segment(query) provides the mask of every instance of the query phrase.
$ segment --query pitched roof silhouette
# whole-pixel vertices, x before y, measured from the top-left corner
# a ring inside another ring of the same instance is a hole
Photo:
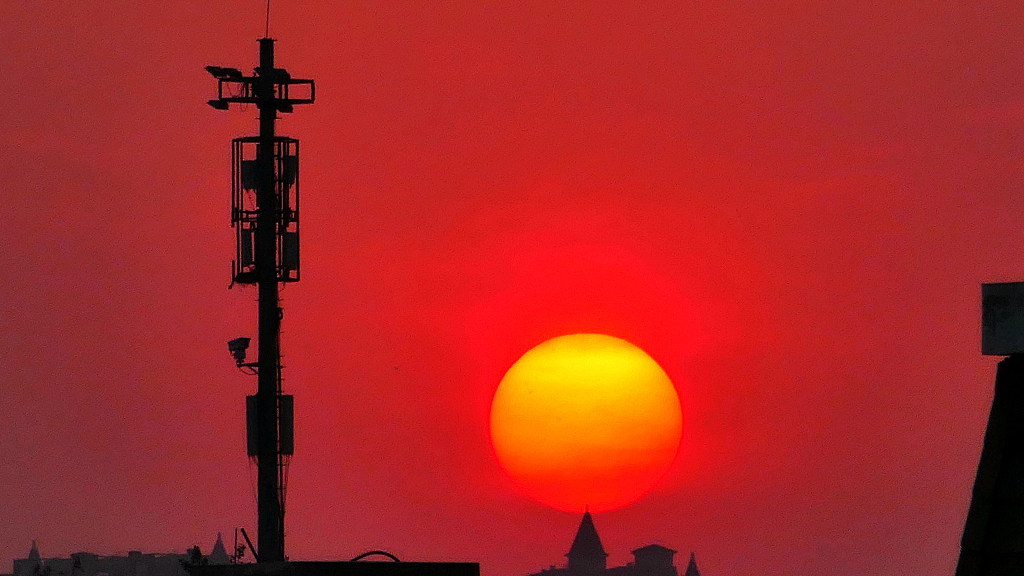
[[[226,564],[230,564],[230,558],[227,553],[222,540],[222,536],[220,532],[218,533],[217,539],[208,557],[209,563],[215,565]]]
[[[594,526],[592,518],[588,509],[582,519],[577,532],[570,548],[566,555],[571,560],[574,558],[592,558],[596,560],[599,557],[602,563],[608,555],[604,550]]]
[[[693,552],[691,553],[688,565],[685,571],[684,576],[701,576],[697,568],[695,561],[695,556]]]

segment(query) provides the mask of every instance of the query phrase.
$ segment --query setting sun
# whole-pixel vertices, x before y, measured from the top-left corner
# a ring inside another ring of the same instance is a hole
[[[542,503],[565,511],[600,511],[616,508],[637,500],[659,481],[674,460],[681,438],[682,418],[677,390],[661,367],[644,351],[625,340],[601,334],[577,334],[555,337],[534,347],[513,364],[499,384],[492,403],[490,423],[492,442],[499,462],[514,481],[532,497]]]

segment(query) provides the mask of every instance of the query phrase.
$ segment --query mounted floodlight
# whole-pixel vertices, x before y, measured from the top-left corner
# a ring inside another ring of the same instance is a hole
[[[207,102],[208,106],[209,105],[213,108],[219,110],[229,110],[229,103],[226,101],[218,99],[212,99]]]
[[[215,66],[206,66],[205,68],[211,75],[220,80],[223,79],[238,80],[242,79],[242,75],[241,71],[235,68],[230,68]]]
[[[244,337],[241,337],[231,340],[227,343],[229,352],[230,352],[235,360],[237,365],[241,367],[246,358],[246,351],[250,343],[250,338]]]
[[[1024,282],[982,284],[982,354],[987,355],[1005,356],[1024,353]]]

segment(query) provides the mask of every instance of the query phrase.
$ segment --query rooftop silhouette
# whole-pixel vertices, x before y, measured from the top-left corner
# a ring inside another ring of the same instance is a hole
[[[568,560],[568,569],[574,571],[583,571],[588,572],[606,569],[606,559],[608,555],[603,548],[589,511],[586,511],[582,519],[574,539],[566,556]]]
[[[144,553],[140,551],[130,551],[125,555],[103,555],[87,552],[75,552],[66,557],[55,557],[45,558],[40,554],[37,543],[34,539],[26,558],[13,560],[13,576],[187,576],[181,562],[189,560],[189,553]],[[209,555],[203,557],[204,562],[213,565],[229,564],[230,560],[223,543],[220,533]]]
[[[673,563],[673,558],[677,551],[656,544],[650,544],[633,550],[634,561],[624,566],[608,568],[606,563],[608,554],[604,549],[590,513],[585,511],[569,550],[566,554],[568,561],[566,567],[560,568],[553,566],[527,576],[678,576],[678,572]],[[684,576],[700,576],[695,559],[695,555],[691,552],[689,560]]]

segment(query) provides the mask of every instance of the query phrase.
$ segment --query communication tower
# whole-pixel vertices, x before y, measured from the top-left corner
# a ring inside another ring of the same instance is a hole
[[[217,97],[207,103],[217,110],[228,110],[231,104],[255,104],[259,112],[259,135],[234,138],[231,148],[232,224],[236,233],[236,246],[232,269],[232,284],[255,285],[258,290],[258,360],[246,363],[246,351],[251,339],[243,337],[231,340],[227,345],[239,368],[257,376],[257,393],[246,398],[247,452],[257,463],[258,535],[255,550],[256,566],[236,563],[224,565],[189,564],[184,567],[191,576],[479,576],[479,564],[462,562],[401,562],[392,554],[377,550],[358,555],[348,561],[304,562],[287,561],[284,543],[284,480],[287,463],[293,452],[293,398],[282,393],[282,368],[280,360],[280,324],[283,314],[279,301],[279,284],[299,281],[299,141],[274,133],[278,113],[291,113],[295,105],[314,103],[315,89],[313,80],[293,79],[286,70],[274,67],[274,40],[266,37],[259,40],[259,63],[251,77],[237,69],[212,66],[205,67],[218,82]],[[372,556],[383,556],[395,562],[359,561]],[[244,529],[239,530],[252,551],[253,547]]]
[[[284,542],[285,473],[287,462],[293,452],[293,396],[281,394],[282,368],[280,360],[280,324],[283,314],[279,299],[279,284],[299,281],[299,141],[275,134],[275,122],[279,113],[291,113],[295,105],[314,103],[315,89],[313,80],[292,78],[285,69],[274,67],[274,39],[265,37],[259,40],[259,64],[250,77],[235,68],[207,66],[206,70],[217,80],[217,97],[207,103],[217,110],[228,110],[231,104],[254,104],[259,112],[259,135],[234,138],[231,148],[232,225],[236,234],[236,248],[232,268],[232,284],[255,285],[258,290],[258,359],[254,362],[244,362],[249,338],[238,338],[228,343],[238,366],[257,376],[257,393],[246,398],[248,456],[256,460],[258,524],[256,558],[258,562],[286,561]]]

